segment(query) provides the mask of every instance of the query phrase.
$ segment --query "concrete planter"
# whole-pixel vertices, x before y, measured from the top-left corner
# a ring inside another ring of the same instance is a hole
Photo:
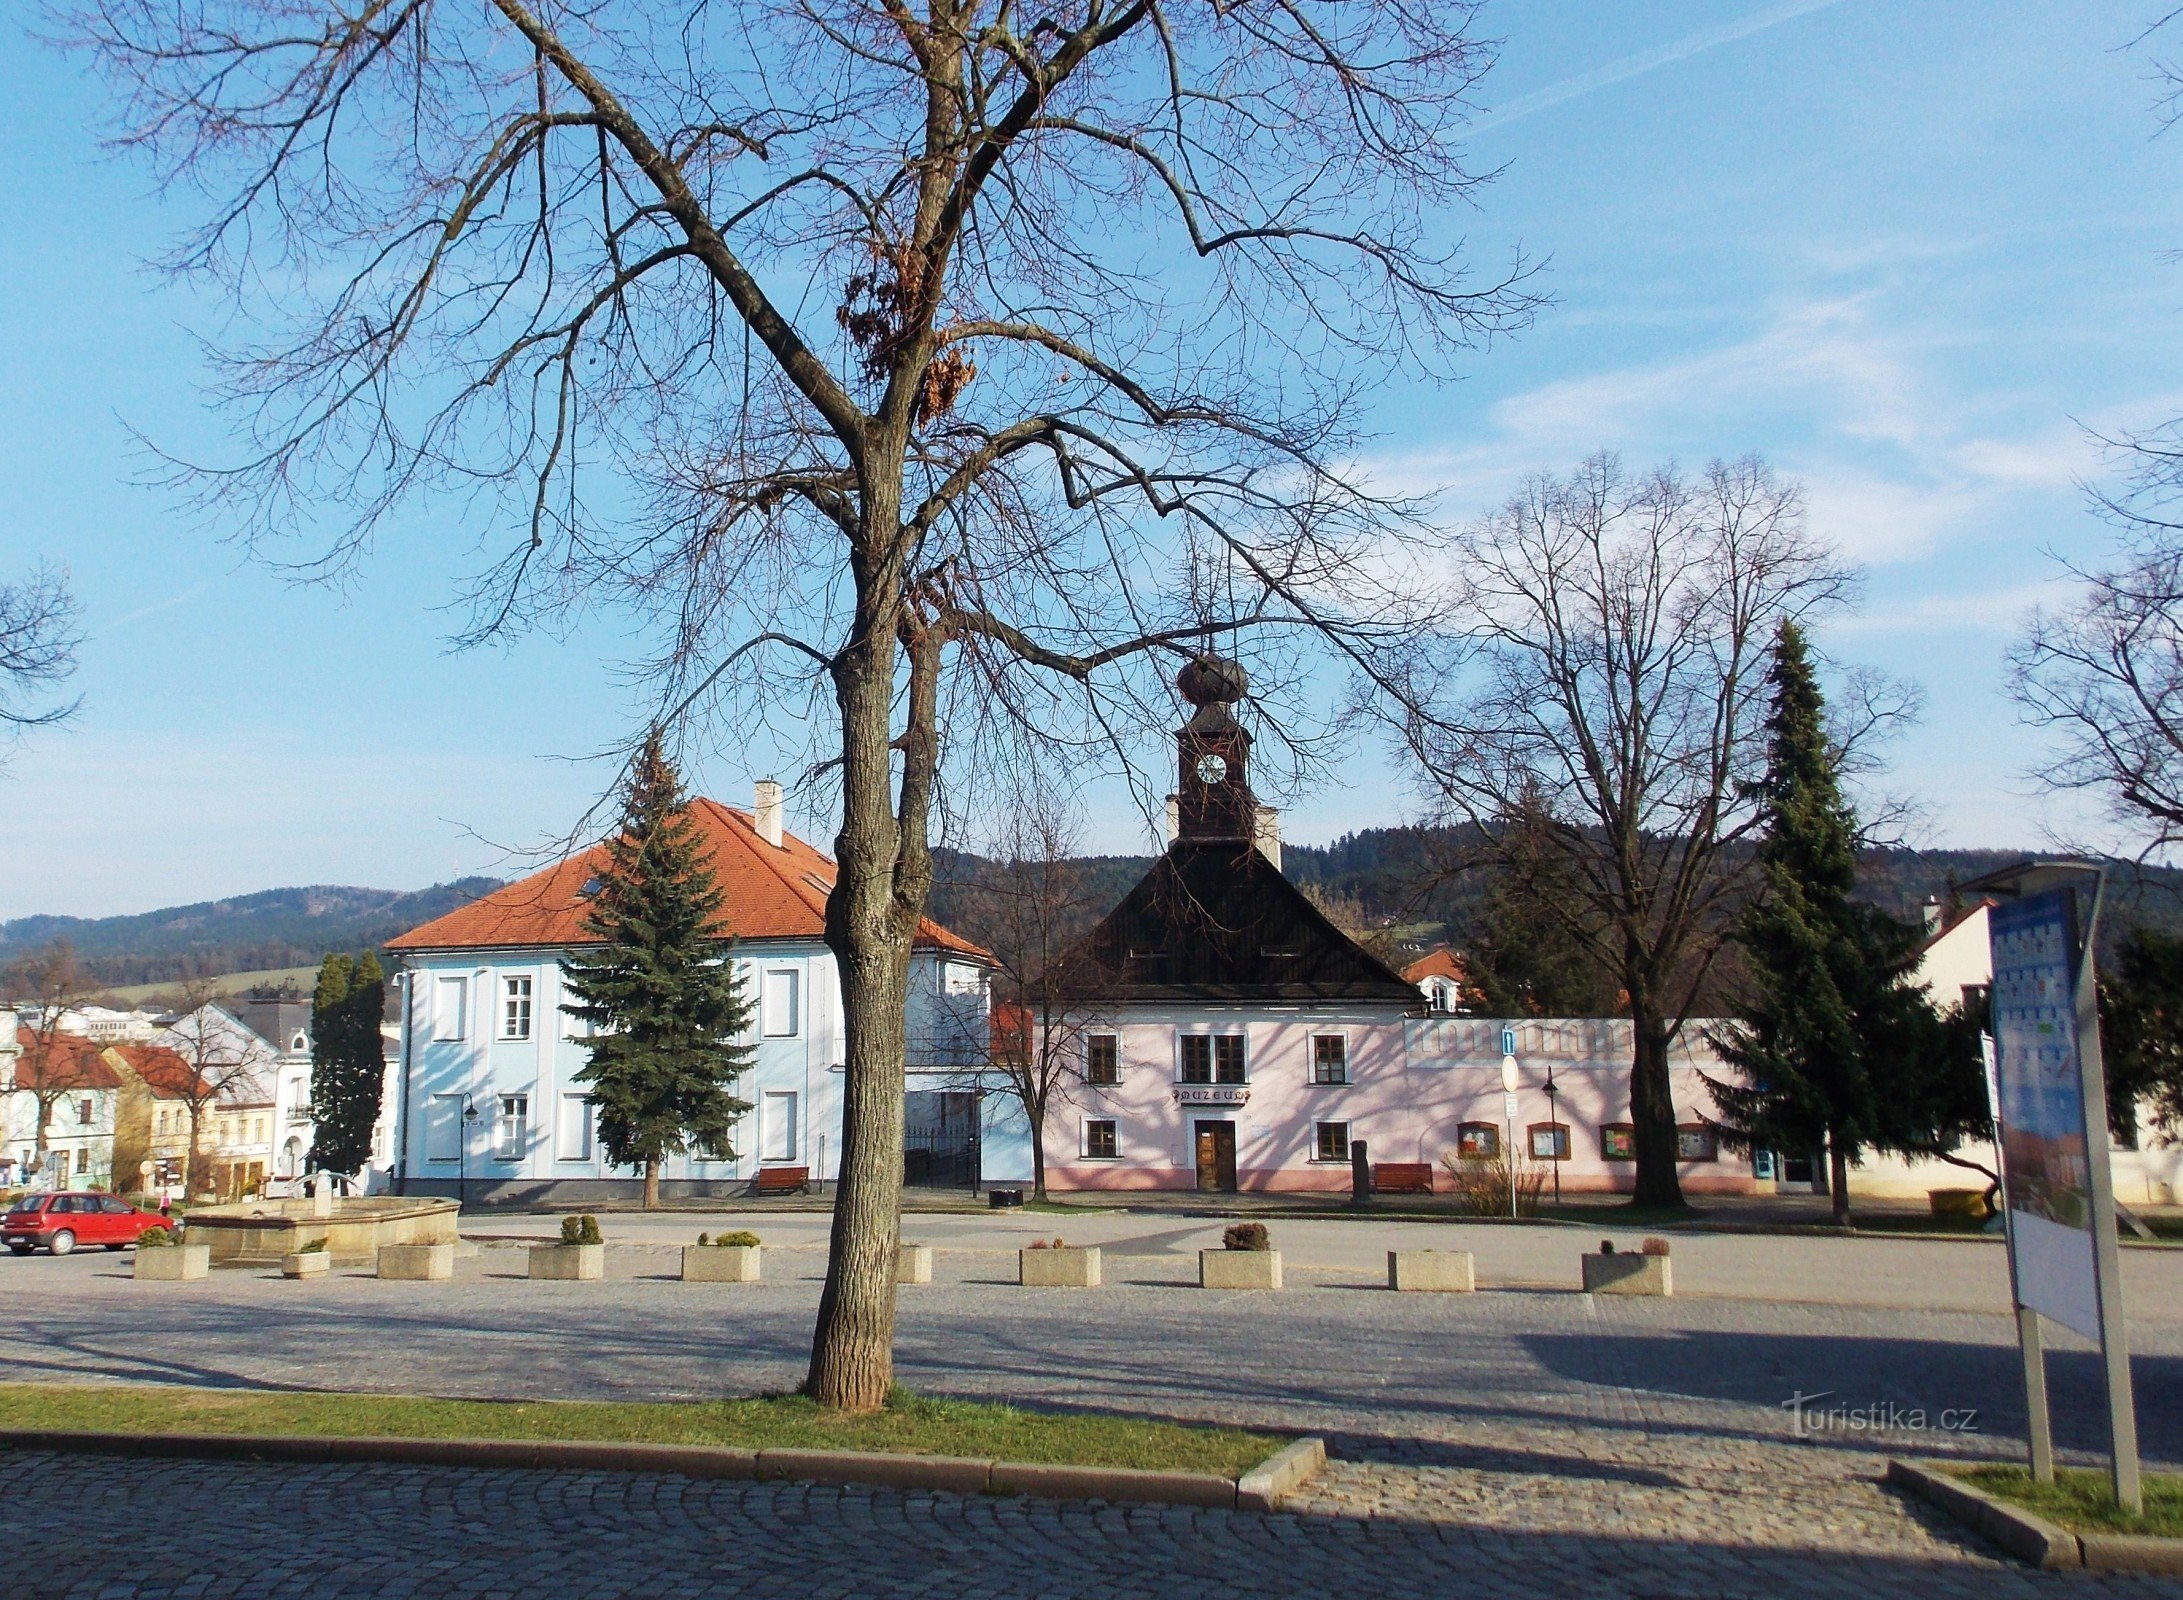
[[[313,1278],[327,1275],[331,1265],[331,1254],[325,1251],[308,1251],[285,1254],[281,1263],[283,1277],[291,1279]]]
[[[528,1251],[528,1276],[535,1280],[580,1281],[598,1281],[604,1277],[604,1244],[577,1244],[531,1246]]]
[[[207,1277],[211,1258],[210,1246],[202,1244],[183,1244],[171,1246],[146,1248],[139,1246],[134,1255],[133,1276],[136,1280],[168,1282],[201,1280]]]
[[[1476,1289],[1474,1258],[1471,1252],[1431,1250],[1391,1251],[1387,1253],[1389,1289],[1400,1292],[1470,1292]]]
[[[1210,1249],[1200,1251],[1200,1287],[1206,1289],[1247,1290],[1280,1290],[1283,1286],[1282,1256],[1278,1250],[1265,1251]]]
[[[928,1285],[932,1280],[932,1253],[929,1244],[903,1244],[898,1247],[897,1284]]]
[[[683,1282],[736,1283],[753,1283],[761,1280],[761,1246],[683,1246],[681,1276]]]
[[[1608,1255],[1587,1253],[1582,1258],[1583,1292],[1667,1297],[1672,1295],[1672,1271],[1669,1257],[1619,1253]]]
[[[1092,1288],[1102,1285],[1101,1251],[1098,1247],[1059,1247],[1019,1250],[1019,1283],[1026,1287]]]
[[[377,1250],[377,1274],[382,1279],[409,1281],[448,1281],[453,1277],[455,1246],[451,1243],[384,1245]]]

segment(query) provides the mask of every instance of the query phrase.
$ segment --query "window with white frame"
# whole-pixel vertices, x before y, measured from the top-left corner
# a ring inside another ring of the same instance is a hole
[[[774,1162],[795,1162],[800,1151],[798,1131],[798,1095],[791,1091],[768,1091],[762,1095],[761,1112],[762,1160]]]
[[[533,978],[528,975],[503,977],[501,987],[500,1038],[504,1040],[529,1040],[532,1032]]]
[[[763,1035],[770,1037],[793,1037],[799,1032],[799,973],[792,969],[767,970],[763,975],[761,1005]]]
[[[529,1096],[525,1094],[504,1094],[499,1096],[494,1141],[494,1159],[502,1161],[520,1161],[526,1152]]]
[[[557,1159],[565,1161],[588,1161],[592,1154],[592,1125],[593,1109],[590,1097],[582,1093],[564,1093],[560,1098],[555,1134]]]
[[[1338,1034],[1313,1035],[1312,1046],[1313,1053],[1312,1082],[1318,1085],[1340,1085],[1349,1083],[1349,1067],[1346,1035]]]
[[[1087,1159],[1109,1160],[1118,1159],[1118,1124],[1115,1120],[1093,1119],[1084,1123],[1084,1154]]]
[[[426,1159],[433,1161],[457,1161],[462,1155],[464,1095],[458,1094],[433,1094],[427,1107],[425,1150]]]
[[[1118,1084],[1118,1037],[1113,1034],[1092,1034],[1087,1036],[1085,1043],[1085,1080],[1092,1085],[1109,1086]]]
[[[459,1041],[466,1038],[468,977],[443,975],[436,978],[433,991],[433,1038],[436,1042]]]
[[[1350,1158],[1349,1123],[1325,1121],[1316,1124],[1316,1160],[1322,1162],[1347,1162]]]

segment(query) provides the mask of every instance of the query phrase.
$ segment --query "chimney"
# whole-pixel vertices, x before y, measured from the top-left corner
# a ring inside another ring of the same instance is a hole
[[[1167,844],[1172,845],[1179,836],[1180,826],[1180,806],[1179,795],[1171,793],[1166,799],[1165,818],[1165,836]]]
[[[766,843],[778,849],[783,847],[783,802],[781,785],[773,779],[763,779],[756,782],[753,815],[754,829]]]
[[[1282,853],[1278,809],[1260,804],[1255,810],[1254,833],[1254,845],[1278,871],[1282,867]]]
[[[1928,895],[1922,907],[1922,917],[1924,930],[1929,935],[1936,933],[1940,930],[1942,919],[1942,909],[1936,896]]]

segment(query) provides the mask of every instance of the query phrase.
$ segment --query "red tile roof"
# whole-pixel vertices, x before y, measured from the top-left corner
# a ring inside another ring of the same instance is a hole
[[[18,1028],[17,1042],[21,1052],[15,1066],[15,1085],[20,1089],[102,1090],[119,1088],[121,1082],[111,1066],[104,1060],[101,1045],[80,1036],[63,1033],[55,1035],[48,1050],[30,1028]]]
[[[835,862],[785,830],[779,849],[761,839],[749,813],[699,796],[688,808],[699,832],[701,846],[725,900],[722,932],[745,940],[823,937],[826,900],[835,880]],[[584,929],[584,885],[604,871],[608,852],[603,843],[388,941],[393,951],[519,947],[556,947],[599,942]],[[927,918],[920,923],[916,943],[991,962],[990,953]]]
[[[1468,977],[1461,960],[1449,947],[1443,945],[1434,949],[1403,970],[1402,975],[1407,982],[1419,983],[1434,977],[1449,979],[1459,984],[1468,983]]]
[[[153,1044],[121,1043],[108,1047],[109,1058],[118,1056],[156,1098],[182,1100],[210,1097],[216,1092],[212,1084],[197,1075],[187,1060],[171,1047]],[[194,1094],[191,1087],[193,1077],[196,1081]]]

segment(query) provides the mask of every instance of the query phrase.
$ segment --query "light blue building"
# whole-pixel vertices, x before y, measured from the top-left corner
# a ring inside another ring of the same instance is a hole
[[[568,1203],[637,1197],[642,1173],[606,1161],[580,1072],[587,1064],[582,1022],[569,1015],[560,957],[582,942],[586,896],[605,860],[598,846],[390,941],[402,990],[394,1185],[399,1192],[462,1196],[475,1203]],[[779,785],[761,781],[749,812],[699,798],[689,807],[725,901],[723,915],[753,1002],[755,1060],[735,1089],[750,1105],[728,1152],[695,1152],[668,1161],[661,1177],[668,1197],[744,1195],[762,1168],[802,1168],[813,1186],[830,1185],[839,1168],[844,1036],[840,985],[822,930],[835,864],[783,828]],[[1023,1181],[1030,1166],[1027,1124],[1003,1074],[991,1069],[987,1023],[992,956],[930,920],[921,927],[912,963],[905,1172],[909,1181],[961,1186]]]

